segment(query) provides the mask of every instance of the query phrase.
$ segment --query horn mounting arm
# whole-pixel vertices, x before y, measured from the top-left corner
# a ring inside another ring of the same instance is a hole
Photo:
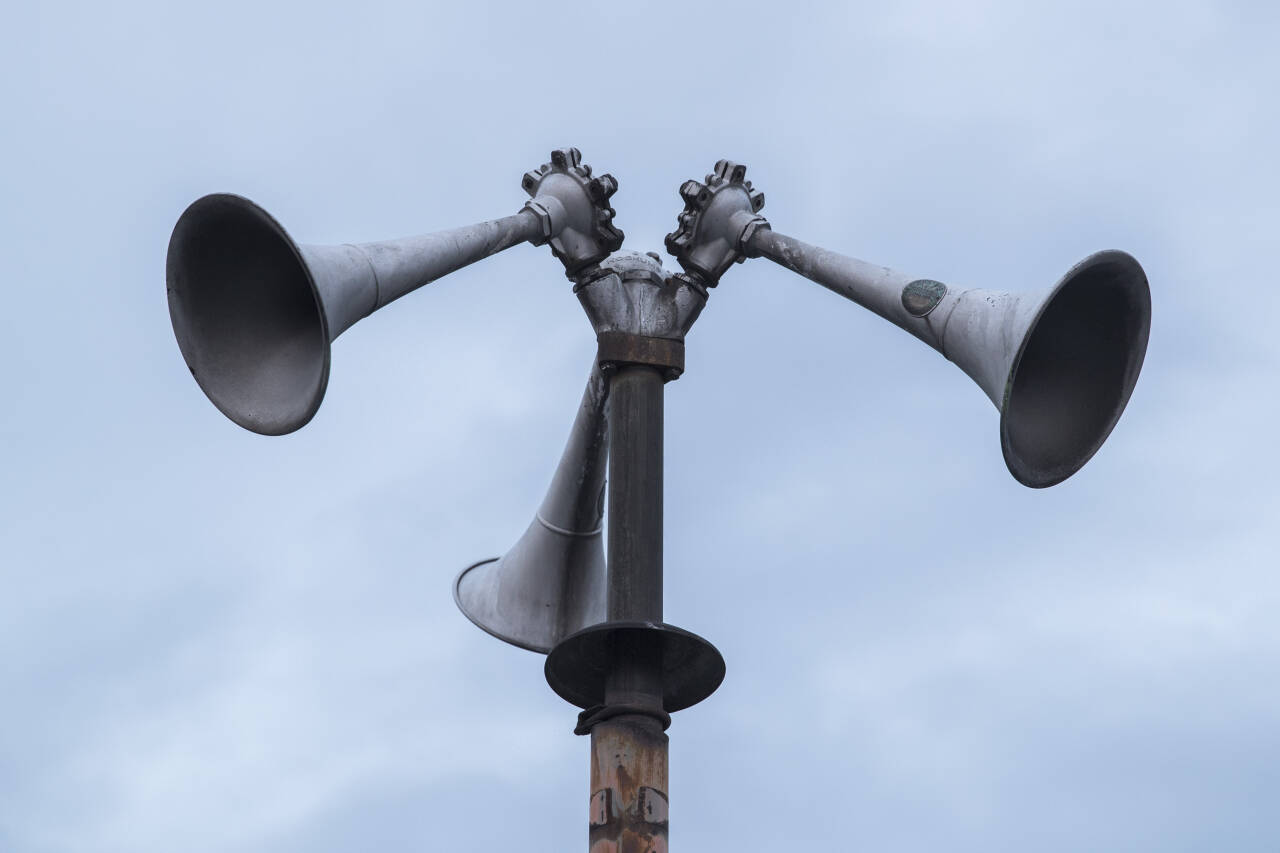
[[[735,262],[740,263],[749,255],[746,248],[753,235],[760,229],[769,229],[769,224],[759,213],[765,201],[763,192],[753,189],[750,181],[745,180],[746,166],[727,160],[719,160],[703,184],[695,180],[686,181],[679,189],[686,206],[678,218],[678,228],[666,237],[665,246],[685,271],[682,277],[702,287],[714,287],[727,269]]]
[[[550,244],[553,254],[564,264],[567,276],[572,279],[592,268],[622,246],[624,233],[613,225],[614,210],[608,201],[617,189],[617,182],[610,173],[593,177],[591,167],[583,163],[578,148],[552,150],[550,162],[526,173],[521,185],[531,197],[523,209],[535,213],[542,225],[542,238],[533,241],[535,245]]]

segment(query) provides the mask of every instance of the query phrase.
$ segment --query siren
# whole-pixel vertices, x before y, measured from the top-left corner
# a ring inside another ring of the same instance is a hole
[[[705,182],[687,181],[680,189],[686,204],[676,231],[667,236],[667,248],[684,267],[686,275],[712,287],[732,263],[761,256],[805,276],[906,330],[953,362],[981,387],[1000,412],[1000,439],[1006,466],[1019,482],[1034,489],[1055,485],[1078,471],[1107,439],[1126,406],[1142,366],[1150,332],[1151,308],[1149,284],[1141,265],[1127,253],[1111,250],[1094,253],[1075,265],[1052,287],[1032,294],[957,288],[932,279],[918,278],[829,251],[779,233],[758,213],[765,200],[745,179],[745,166],[721,160]]]
[[[181,352],[197,383],[217,408],[238,425],[265,435],[289,434],[312,420],[328,386],[331,343],[351,325],[400,297],[451,272],[523,242],[549,243],[571,273],[599,262],[621,245],[623,233],[612,226],[613,210],[607,202],[618,186],[610,174],[592,177],[576,149],[553,150],[550,163],[525,175],[524,186],[532,197],[514,216],[407,239],[352,245],[300,245],[260,205],[231,193],[208,195],[191,204],[177,221],[169,243],[166,274],[171,321]]]
[[[547,494],[526,532],[502,558],[481,561],[461,571],[454,584],[454,601],[466,617],[489,634],[522,648],[546,654],[563,638],[583,628],[605,620],[605,558],[602,523],[605,500],[605,481],[608,458],[607,383],[597,364],[593,366],[577,416]]]

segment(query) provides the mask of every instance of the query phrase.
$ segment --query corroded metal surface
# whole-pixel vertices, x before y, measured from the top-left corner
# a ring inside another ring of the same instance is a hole
[[[633,252],[615,252],[589,275],[581,278],[575,291],[597,335],[599,364],[609,369],[629,364],[660,368],[665,379],[676,379],[684,371],[684,337],[700,314],[707,301],[706,288],[685,278],[667,275],[656,255]]]
[[[668,275],[653,255],[626,251],[615,253],[602,263],[594,276],[576,287],[578,297],[596,334],[616,333],[682,341],[707,303],[706,291],[700,287]]]
[[[641,365],[662,368],[667,378],[677,378],[684,370],[685,352],[684,341],[615,332],[602,332],[597,337],[599,365],[615,367],[626,364]]]
[[[663,377],[657,368],[623,364],[610,374],[609,536],[606,609],[608,621],[596,629],[606,629],[622,620],[638,620],[637,629],[625,634],[612,633],[604,652],[601,703],[638,712],[597,718],[590,728],[592,750],[590,794],[597,818],[588,831],[592,853],[667,853],[667,827],[664,809],[657,820],[650,805],[658,795],[667,798],[667,737],[655,715],[663,714],[663,653],[660,632],[652,623],[662,620]],[[572,655],[573,639],[598,634],[589,628],[558,645],[548,657],[546,670],[550,684],[558,664],[569,682],[578,683],[591,668]],[[600,791],[606,792],[600,804],[594,799]]]
[[[665,853],[667,846],[667,784],[665,727],[671,720],[666,705],[682,707],[707,697],[723,679],[723,659],[706,640],[662,624],[663,542],[662,522],[664,369],[625,358],[609,363],[609,496],[606,621],[563,639],[549,654],[544,670],[549,684],[563,697],[586,708],[575,731],[592,737],[592,770],[590,842],[593,853]],[[705,289],[666,280],[656,259],[631,253],[612,257],[597,276],[580,284],[579,295],[599,336],[619,335],[624,350],[641,348],[634,340],[656,331],[650,340],[679,344],[705,302]]]
[[[589,840],[591,853],[665,853],[668,849],[668,739],[655,722],[645,717],[620,717],[596,724],[591,732],[591,783],[589,803]]]
[[[932,311],[946,294],[948,290],[943,283],[926,279],[921,279],[909,282],[902,290],[901,298],[903,306],[910,315],[917,317],[923,317]]]

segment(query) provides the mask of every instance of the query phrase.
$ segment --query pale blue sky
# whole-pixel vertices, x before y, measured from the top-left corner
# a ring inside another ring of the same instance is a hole
[[[523,246],[456,273],[362,322],[337,341],[327,400],[309,427],[283,439],[251,435],[222,418],[191,381],[172,336],[162,282],[168,232],[187,203],[209,191],[239,192],[263,204],[303,243],[357,242],[441,229],[512,213],[523,203],[520,176],[565,144],[620,181],[614,204],[630,250],[659,250],[681,207],[676,188],[724,156],[746,163],[778,231],[905,271],[970,286],[1039,290],[1094,249],[1126,248],[1149,272],[1155,314],[1144,376],[1110,442],[1076,477],[1046,492],[1019,487],[1001,463],[994,407],[962,374],[908,335],[763,259],[729,270],[689,339],[687,374],[667,391],[666,617],[716,643],[729,663],[724,687],[671,726],[672,850],[1269,851],[1280,847],[1280,584],[1276,540],[1277,308],[1279,13],[1261,2],[634,5],[366,3],[44,3],[8,9],[0,46],[0,219],[7,285],[0,326],[0,782],[0,849],[8,853],[202,853],[586,849],[587,741],[571,734],[576,712],[545,687],[541,657],[494,641],[456,612],[449,587],[458,569],[512,545],[540,500],[573,415],[594,346],[590,328],[549,250]]]

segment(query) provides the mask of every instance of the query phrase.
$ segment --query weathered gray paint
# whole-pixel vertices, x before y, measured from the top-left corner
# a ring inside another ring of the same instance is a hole
[[[323,399],[328,379],[331,343],[355,322],[407,293],[457,269],[540,235],[542,225],[529,209],[501,219],[401,240],[354,245],[314,246],[297,244],[277,221],[251,200],[228,194],[214,194],[195,201],[180,218],[170,240],[167,263],[167,289],[172,325],[185,361],[201,388],[215,405],[235,423],[261,434],[278,435],[296,430],[311,420]]]
[[[605,477],[608,454],[607,383],[594,362],[567,444],[544,499],[527,531],[501,559],[480,562],[464,570],[454,582],[454,601],[467,618],[493,636],[524,649],[545,653],[568,634],[605,619],[605,559],[602,525]]]
[[[746,166],[728,160],[719,160],[703,184],[693,179],[682,184],[680,192],[686,208],[679,214],[677,229],[665,238],[666,247],[690,277],[706,287],[714,287],[727,269],[734,263],[745,260],[745,244],[757,228],[769,228],[767,221],[758,214],[766,202],[763,193],[753,189],[751,182],[745,179]]]
[[[912,311],[909,291],[920,279],[820,248],[772,230],[760,229],[749,239],[748,252],[769,258],[876,313],[933,347],[971,377],[1001,411],[1001,447],[1010,472],[1022,483],[1035,488],[1053,485],[1072,475],[1090,459],[1110,433],[1124,409],[1138,377],[1150,332],[1150,295],[1146,276],[1138,262],[1126,253],[1112,250],[1094,253],[1076,265],[1052,288],[1028,294],[948,287],[923,315]]]
[[[615,333],[682,341],[706,304],[706,291],[679,278],[669,276],[653,256],[629,251],[615,253],[599,265],[601,274],[578,288],[578,297],[597,335]]]

